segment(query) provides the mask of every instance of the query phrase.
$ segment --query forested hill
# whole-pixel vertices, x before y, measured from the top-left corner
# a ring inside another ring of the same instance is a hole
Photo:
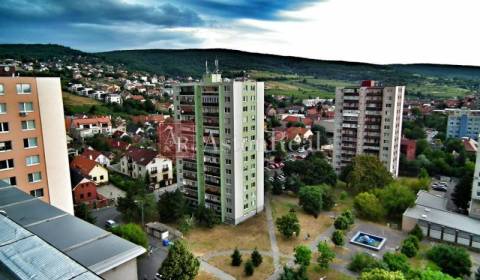
[[[267,71],[282,74],[296,74],[300,76],[309,76],[319,79],[355,82],[365,79],[374,79],[389,83],[415,85],[419,88],[424,84],[442,87],[445,86],[463,89],[465,92],[477,89],[480,82],[480,67],[426,64],[382,65],[337,61],[318,60],[295,57],[263,54],[224,49],[188,49],[182,50],[160,49],[130,50],[88,53],[58,45],[48,44],[44,45],[38,44],[27,45],[17,44],[0,44],[0,58],[26,58],[41,59],[57,57],[81,57],[88,60],[103,61],[112,64],[122,64],[130,70],[146,71],[171,76],[187,76],[200,77],[204,71],[206,59],[210,62],[212,68],[214,59],[219,59],[221,70],[227,72],[247,70]]]

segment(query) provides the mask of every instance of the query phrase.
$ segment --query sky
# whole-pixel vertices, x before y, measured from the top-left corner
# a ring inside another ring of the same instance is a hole
[[[480,38],[478,29],[480,25],[480,1],[476,0],[258,0],[94,0],[79,1],[61,0],[1,0],[0,5],[0,43],[55,43],[90,52],[124,49],[171,48],[225,48],[264,53],[296,56],[319,59],[353,61],[384,64],[395,63],[432,63],[473,65],[480,66]]]

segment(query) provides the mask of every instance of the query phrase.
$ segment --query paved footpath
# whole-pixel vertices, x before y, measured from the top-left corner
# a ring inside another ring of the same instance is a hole
[[[270,202],[270,197],[268,196],[267,195],[266,200],[265,207],[267,219],[267,224],[269,235],[271,245],[271,249],[274,267],[275,268],[275,272],[274,273],[269,279],[277,279],[278,277],[279,276],[275,276],[280,273],[282,269],[280,263],[280,254],[276,237],[275,233],[275,229],[272,212]]]
[[[213,275],[219,279],[224,280],[235,280],[235,278],[231,275],[221,270],[216,267],[211,265],[205,261],[201,259],[200,264],[200,269],[204,271]]]

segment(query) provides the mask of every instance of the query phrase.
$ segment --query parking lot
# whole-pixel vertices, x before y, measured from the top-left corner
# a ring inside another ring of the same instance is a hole
[[[457,213],[458,209],[455,205],[452,199],[452,194],[458,181],[458,179],[449,177],[442,177],[441,179],[435,178],[433,178],[431,183],[429,192],[438,196],[440,196],[446,198],[447,202],[446,206],[447,210],[452,211]],[[442,191],[438,189],[436,191],[433,186],[436,184],[441,186],[445,185],[446,186],[445,191]]]

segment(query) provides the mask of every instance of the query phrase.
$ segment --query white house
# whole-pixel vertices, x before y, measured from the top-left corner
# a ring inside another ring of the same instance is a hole
[[[112,103],[121,104],[121,96],[118,94],[108,94],[105,99],[105,102],[108,103]]]
[[[144,179],[148,173],[150,182],[158,184],[160,186],[170,185],[172,183],[173,175],[172,161],[169,159],[162,156],[155,151],[154,150],[131,147],[120,160],[120,172],[135,179],[139,178]]]

